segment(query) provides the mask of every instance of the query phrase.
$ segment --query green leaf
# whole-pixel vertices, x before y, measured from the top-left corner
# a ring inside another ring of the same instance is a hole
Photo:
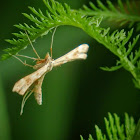
[[[109,68],[110,67],[101,67],[99,68],[105,71],[115,71],[121,68],[123,66],[121,65],[117,66],[113,66]]]
[[[98,6],[97,8],[91,1],[90,4],[91,9],[86,6],[83,7],[83,9],[80,9],[79,12],[86,16],[101,16],[101,15],[105,18],[103,19],[108,19],[109,21],[118,22],[119,25],[122,26],[128,24],[129,24],[130,29],[135,23],[139,23],[137,25],[137,30],[139,30],[140,28],[139,24],[140,20],[138,6],[136,6],[136,2],[128,2],[131,0],[124,0],[126,1],[119,0],[117,5],[110,1],[112,0],[106,0],[107,4],[107,7],[105,3],[104,5],[100,0],[97,0]]]
[[[80,136],[81,140],[84,140],[81,134]]]
[[[105,116],[104,121],[105,119],[106,134],[103,134],[100,128],[96,125],[95,124],[96,134],[96,140],[140,140],[138,139],[132,139],[132,137],[138,138],[140,135],[140,120],[139,122],[136,129],[136,127],[136,125],[135,125],[133,117],[129,117],[127,113],[125,113],[125,121],[124,123],[120,123],[123,121],[120,121],[120,116],[119,118],[117,114],[112,115],[111,113],[108,113],[108,120]],[[88,140],[94,140],[92,136],[90,134]],[[81,139],[82,140],[83,140],[83,137],[81,136],[80,135]],[[135,128],[136,130],[136,132],[135,132]],[[135,135],[133,134],[135,133]]]
[[[139,140],[140,138],[140,120],[139,120],[137,125],[136,128],[135,132],[133,136],[132,140]],[[134,129],[133,127],[132,131]]]
[[[6,100],[6,93],[4,93],[2,82],[1,77],[0,75],[0,105],[1,109],[0,114],[0,139],[2,140],[2,139],[6,140],[10,140],[11,139],[10,136],[10,127],[8,114],[8,110]]]
[[[28,8],[32,11],[29,14],[25,13],[22,14],[32,22],[32,26],[25,23],[16,25],[14,26],[22,30],[17,33],[12,33],[16,38],[10,39],[5,40],[10,43],[12,46],[3,50],[5,52],[2,56],[1,60],[9,59],[12,55],[16,55],[20,50],[25,49],[29,45],[29,41],[25,32],[26,30],[32,43],[38,38],[47,34],[55,28],[55,27],[67,25],[73,26],[81,29],[91,37],[108,49],[111,52],[119,58],[120,64],[110,68],[106,67],[105,68],[101,67],[101,69],[108,71],[113,71],[118,69],[122,67],[131,73],[133,77],[137,83],[137,87],[140,88],[140,74],[137,72],[140,67],[139,63],[140,53],[140,49],[135,49],[136,44],[139,38],[139,35],[133,38],[133,41],[131,41],[134,30],[134,28],[127,32],[123,29],[120,31],[116,30],[110,33],[110,28],[104,28],[100,27],[101,22],[103,19],[103,17],[113,18],[119,21],[123,20],[123,21],[129,21],[130,18],[130,22],[135,22],[135,20],[140,21],[140,17],[133,15],[129,16],[124,8],[124,3],[120,0],[118,2],[118,7],[123,10],[120,11],[108,0],[108,7],[103,4],[100,0],[97,0],[98,6],[97,8],[93,3],[90,3],[91,9],[85,8],[85,12],[95,12],[96,17],[83,14],[80,10],[72,10],[66,3],[62,4],[53,0],[47,1],[49,0],[42,0],[46,6],[46,13],[42,13],[41,9],[37,10],[33,6]],[[129,2],[127,6],[131,6]]]

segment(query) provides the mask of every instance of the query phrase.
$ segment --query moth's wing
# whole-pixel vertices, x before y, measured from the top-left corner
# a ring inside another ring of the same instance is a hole
[[[34,94],[36,100],[39,105],[42,105],[42,87],[41,89],[43,81],[44,80],[45,74],[43,76],[36,81],[35,81],[33,90]]]
[[[53,61],[54,65],[54,67],[61,65],[65,63],[70,62],[76,60],[85,60],[87,58],[87,54],[89,47],[87,44],[81,44],[81,45],[77,47],[71,51],[64,55],[60,57]]]
[[[50,62],[49,62],[41,68],[29,75],[28,75],[25,77],[21,79],[17,82],[15,84],[12,91],[15,92],[19,93],[20,95],[24,95],[25,93],[33,83],[37,80],[43,75],[48,72],[52,70],[53,64]]]

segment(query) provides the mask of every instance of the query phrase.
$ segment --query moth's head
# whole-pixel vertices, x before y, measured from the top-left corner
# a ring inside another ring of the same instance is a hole
[[[48,52],[45,57],[45,60],[51,60],[52,59],[49,54]]]
[[[34,65],[34,69],[38,69],[45,65],[49,62],[53,60],[52,59],[49,54],[50,53],[47,53],[44,59],[37,61],[35,67]]]

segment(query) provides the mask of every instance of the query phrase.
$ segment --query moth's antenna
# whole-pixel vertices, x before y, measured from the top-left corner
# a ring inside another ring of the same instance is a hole
[[[31,92],[29,91],[24,96],[22,100],[22,103],[21,103],[21,112],[20,113],[21,116],[23,114],[23,108],[24,108],[25,103],[32,93],[33,93],[33,90]],[[29,92],[30,92],[30,93]],[[29,93],[29,94],[28,94]]]
[[[54,35],[56,31],[57,27],[55,27],[55,28],[52,35],[51,44],[50,53],[51,51],[51,59],[52,57],[52,49],[53,43]]]
[[[40,58],[32,43],[30,39],[26,30],[25,31],[25,32],[29,41],[31,46],[33,50],[37,56],[40,61]]]

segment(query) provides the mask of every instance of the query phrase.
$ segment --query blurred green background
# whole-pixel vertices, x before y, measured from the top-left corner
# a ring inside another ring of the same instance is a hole
[[[16,81],[25,76],[33,72],[31,68],[23,66],[19,61],[13,58],[0,62],[0,140],[77,140],[81,138],[79,136],[81,133],[86,140],[90,132],[95,138],[95,132],[94,125],[96,124],[104,130],[104,122],[103,118],[107,116],[107,112],[116,113],[123,118],[126,111],[130,115],[134,116],[135,119],[138,120],[140,111],[139,107],[140,105],[140,90],[136,89],[132,81],[132,76],[126,71],[122,69],[115,72],[106,72],[99,69],[100,66],[110,66],[114,65],[117,58],[113,55],[103,46],[87,35],[81,30],[77,28],[69,26],[62,26],[57,29],[54,39],[53,52],[53,57],[54,59],[66,53],[72,49],[83,43],[89,44],[90,48],[88,54],[88,59],[84,61],[75,61],[54,69],[46,75],[42,88],[43,92],[43,106],[38,106],[33,95],[29,98],[25,106],[23,115],[19,116],[22,96],[12,92],[12,89]],[[2,49],[9,47],[10,45],[3,40],[9,38],[10,39],[13,37],[11,33],[19,31],[12,25],[20,23],[30,23],[21,13],[30,11],[26,6],[32,6],[36,8],[44,9],[46,8],[41,0],[31,0],[27,1],[23,0],[6,0],[1,3],[0,13],[1,17],[1,23],[0,42],[1,40],[0,54],[2,54]],[[49,50],[51,39],[51,33],[50,33],[42,38],[37,39],[34,45],[42,59]],[[75,0],[69,1],[63,0],[59,0],[59,2],[65,2],[69,4],[71,8],[78,9],[84,4],[88,4],[89,0]],[[28,48],[20,52],[20,54],[31,56],[35,56],[30,45]],[[33,64],[31,60],[27,60],[28,63]]]

